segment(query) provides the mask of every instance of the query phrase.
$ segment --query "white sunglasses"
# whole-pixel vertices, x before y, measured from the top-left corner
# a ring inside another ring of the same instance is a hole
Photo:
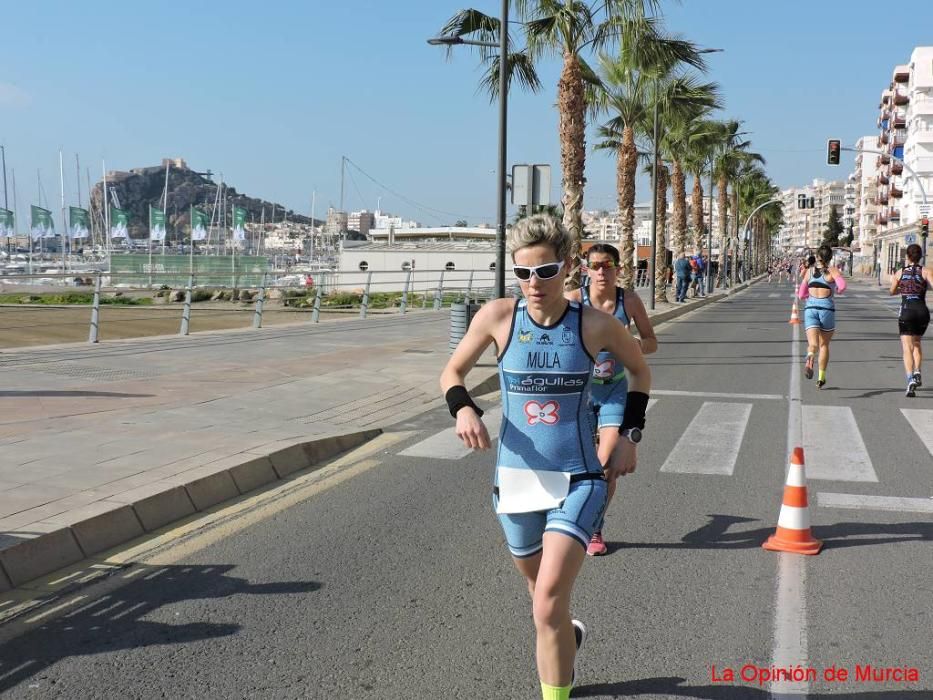
[[[534,274],[539,280],[548,280],[554,278],[564,267],[565,261],[558,261],[560,262],[548,263],[536,266],[527,266],[513,265],[513,272],[520,281],[529,281]]]

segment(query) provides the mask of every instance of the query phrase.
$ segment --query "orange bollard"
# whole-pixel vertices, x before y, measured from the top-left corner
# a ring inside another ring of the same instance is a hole
[[[791,318],[790,316],[789,324],[795,325],[799,325],[801,322],[799,316],[797,300],[795,299],[792,305]]]
[[[818,554],[823,543],[813,537],[810,526],[807,490],[804,462],[804,453],[802,447],[796,447],[793,452],[784,490],[782,505],[776,532],[763,543],[762,547],[769,550],[812,555]]]

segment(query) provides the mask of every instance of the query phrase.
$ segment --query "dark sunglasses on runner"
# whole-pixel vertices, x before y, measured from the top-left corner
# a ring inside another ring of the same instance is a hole
[[[532,273],[541,280],[548,280],[553,278],[560,272],[564,265],[564,261],[558,261],[560,262],[548,263],[536,266],[525,266],[513,265],[513,271],[516,277],[522,281],[527,281],[531,279]]]
[[[613,260],[607,260],[605,261],[594,261],[586,263],[587,268],[594,271],[603,270],[612,270],[617,266]]]

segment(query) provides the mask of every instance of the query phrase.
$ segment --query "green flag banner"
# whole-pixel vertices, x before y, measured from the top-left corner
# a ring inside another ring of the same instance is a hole
[[[248,210],[240,207],[234,207],[233,216],[233,234],[234,240],[241,241],[245,240],[246,237],[245,226],[248,214]]]
[[[207,240],[207,231],[210,223],[210,219],[207,214],[195,208],[191,208],[191,240],[196,241]]]
[[[149,209],[150,229],[150,241],[164,241],[166,233],[166,219],[165,212],[150,205]]]
[[[129,212],[115,207],[110,208],[111,239],[125,239],[129,238],[128,232]]]
[[[42,238],[49,238],[54,237],[54,224],[51,211],[31,204],[31,237],[35,240]]]
[[[69,226],[70,234],[73,239],[83,239],[89,237],[90,223],[90,219],[88,210],[77,207],[69,207]]]
[[[4,208],[0,208],[0,237],[12,237],[14,234],[14,213],[10,210]]]

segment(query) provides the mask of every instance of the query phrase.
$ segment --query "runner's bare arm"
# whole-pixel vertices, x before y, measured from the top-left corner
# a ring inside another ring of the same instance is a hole
[[[643,302],[636,292],[626,293],[626,309],[629,313],[638,331],[639,336],[636,340],[639,342],[642,353],[646,355],[656,352],[658,345],[657,338]]]
[[[465,387],[465,377],[475,365],[484,351],[494,342],[501,351],[502,343],[508,341],[503,336],[507,331],[516,300],[506,298],[495,300],[484,305],[472,320],[467,332],[458,345],[444,369],[440,378],[441,391],[446,395],[452,387],[461,386]],[[456,412],[456,432],[465,445],[473,449],[488,449],[491,443],[487,429],[476,411],[471,406],[464,406]],[[507,330],[502,330],[504,324]]]
[[[890,296],[895,296],[898,292],[898,291],[902,270],[898,270],[892,278],[891,286],[889,292]]]

